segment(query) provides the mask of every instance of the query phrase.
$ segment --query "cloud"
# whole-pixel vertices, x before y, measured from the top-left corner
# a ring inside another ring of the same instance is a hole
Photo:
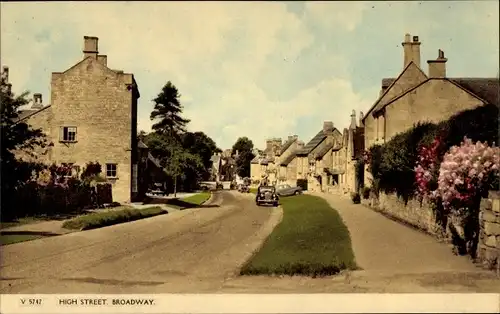
[[[82,58],[83,35],[99,36],[99,52],[108,55],[108,66],[135,74],[141,93],[139,102],[138,129],[149,130],[152,124],[149,118],[153,105],[151,101],[169,79],[179,88],[186,118],[191,119],[189,130],[203,131],[213,138],[221,148],[230,148],[239,136],[249,136],[258,147],[263,147],[265,138],[297,134],[306,142],[321,128],[323,120],[331,120],[341,129],[349,124],[352,109],[367,111],[377,96],[381,78],[397,76],[402,67],[402,50],[399,46],[406,32],[421,36],[422,62],[435,56],[437,49],[444,49],[449,60],[449,74],[457,76],[485,76],[498,67],[498,2],[327,2],[311,1],[299,5],[283,2],[83,2],[1,3],[1,49],[2,63],[10,66],[13,86],[15,91],[29,90],[42,93],[48,102],[50,93],[50,73],[67,69]]]

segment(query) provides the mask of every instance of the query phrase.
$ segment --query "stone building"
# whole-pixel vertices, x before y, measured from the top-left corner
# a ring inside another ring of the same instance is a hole
[[[20,119],[37,128],[42,128],[51,142],[51,147],[41,159],[51,163],[71,165],[75,172],[79,172],[88,162],[99,162],[103,167],[103,174],[113,186],[113,201],[126,202],[136,198],[139,190],[137,186],[139,154],[137,135],[137,103],[140,96],[138,87],[133,74],[111,69],[107,66],[107,56],[98,54],[98,37],[84,36],[83,59],[65,71],[52,73],[51,84],[51,104],[44,106],[40,95],[35,93],[35,98],[31,109],[21,112]]]
[[[331,159],[331,152],[337,140],[338,143],[341,139],[342,134],[336,129],[331,121],[325,121],[321,130],[301,149],[296,151],[293,158],[296,159],[295,161],[296,176],[296,180],[301,179],[307,179],[308,185],[308,190],[315,191],[323,191],[328,181],[328,174],[326,168],[328,168],[328,164]]]
[[[359,166],[358,161],[362,156],[364,149],[364,129],[361,124],[361,120],[363,116],[362,111],[360,114],[359,126],[354,109],[351,115],[351,122],[349,128],[344,128],[341,142],[337,143],[332,149],[331,167],[327,172],[331,177],[328,181],[328,187],[327,191],[331,193],[336,193],[345,194],[358,191],[363,184],[364,177],[362,175],[362,169],[356,170]]]
[[[362,120],[364,128],[365,140],[365,148],[369,149],[372,145],[385,143],[397,134],[406,131],[418,122],[441,122],[462,111],[475,108],[489,103],[499,105],[499,78],[449,78],[446,74],[446,65],[447,59],[443,51],[439,50],[436,60],[428,60],[428,69],[427,74],[422,70],[420,62],[420,42],[418,36],[411,37],[410,34],[406,34],[403,44],[403,69],[397,78],[387,78],[382,80],[382,87],[378,98]],[[365,170],[365,185],[370,185],[372,176]]]

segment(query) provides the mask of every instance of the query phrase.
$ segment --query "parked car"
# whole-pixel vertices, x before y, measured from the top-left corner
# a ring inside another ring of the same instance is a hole
[[[262,204],[267,204],[267,205],[271,204],[276,207],[279,203],[279,197],[274,186],[259,186],[256,195],[256,205],[259,206]]]
[[[224,189],[224,185],[221,183],[217,183],[216,185],[216,189],[219,190],[220,189]]]
[[[239,192],[244,193],[249,193],[249,186],[245,184],[240,184],[238,190]]]
[[[288,196],[302,194],[302,188],[300,187],[293,187],[287,184],[280,184],[282,185],[278,185],[276,189],[279,196]]]
[[[158,183],[154,183],[152,187],[149,189],[148,193],[153,195],[157,195],[164,196],[169,194],[164,190],[163,185],[164,184]]]

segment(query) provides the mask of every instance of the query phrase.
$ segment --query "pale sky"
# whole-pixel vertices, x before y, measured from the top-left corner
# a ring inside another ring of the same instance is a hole
[[[420,37],[422,68],[427,73],[427,60],[437,58],[438,49],[443,49],[448,60],[447,72],[450,77],[497,77],[499,67],[499,1],[347,2],[141,2],[34,2],[1,3],[1,64],[10,66],[10,78],[15,92],[27,91],[43,93],[44,102],[50,103],[50,73],[64,71],[82,59],[83,39],[85,35],[99,37],[99,53],[108,55],[108,67],[134,74],[140,89],[138,128],[149,132],[152,123],[149,118],[153,105],[152,100],[169,79],[179,88],[186,118],[192,119],[188,130],[205,132],[223,149],[231,147],[239,136],[248,136],[259,149],[264,147],[266,138],[297,134],[305,143],[320,130],[324,121],[330,120],[341,130],[349,125],[351,110],[367,111],[377,98],[382,77],[397,77],[403,67],[402,41],[406,32]]]

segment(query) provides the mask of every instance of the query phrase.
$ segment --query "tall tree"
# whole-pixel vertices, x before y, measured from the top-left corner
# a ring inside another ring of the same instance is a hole
[[[199,179],[207,180],[210,175],[210,172],[212,164],[211,158],[213,154],[222,151],[218,149],[215,142],[203,132],[186,132],[182,137],[183,146],[186,150],[192,154],[200,157],[202,164],[202,168],[200,168],[197,174],[199,175]]]
[[[15,216],[13,211],[18,204],[13,204],[14,199],[13,197],[16,187],[25,182],[32,175],[32,171],[41,165],[33,163],[23,162],[16,159],[15,154],[15,150],[22,150],[27,153],[31,152],[37,147],[44,147],[46,144],[46,139],[41,129],[34,129],[24,122],[17,122],[19,118],[19,108],[30,103],[27,98],[28,92],[25,92],[18,96],[14,95],[11,90],[11,86],[8,81],[8,76],[6,72],[2,72],[0,82],[0,101],[1,153],[0,157],[1,165],[1,196],[2,219],[9,219]]]
[[[186,131],[186,126],[191,120],[181,117],[183,107],[179,99],[180,95],[175,85],[168,81],[162,89],[158,96],[153,100],[155,104],[150,116],[151,120],[155,121],[156,119],[157,122],[153,124],[152,129],[161,133],[166,133],[172,136],[178,137]]]
[[[251,160],[255,157],[252,151],[254,146],[252,141],[246,137],[240,137],[232,147],[232,154],[234,155],[238,153],[236,160],[236,173],[241,177],[250,177],[250,164]]]

